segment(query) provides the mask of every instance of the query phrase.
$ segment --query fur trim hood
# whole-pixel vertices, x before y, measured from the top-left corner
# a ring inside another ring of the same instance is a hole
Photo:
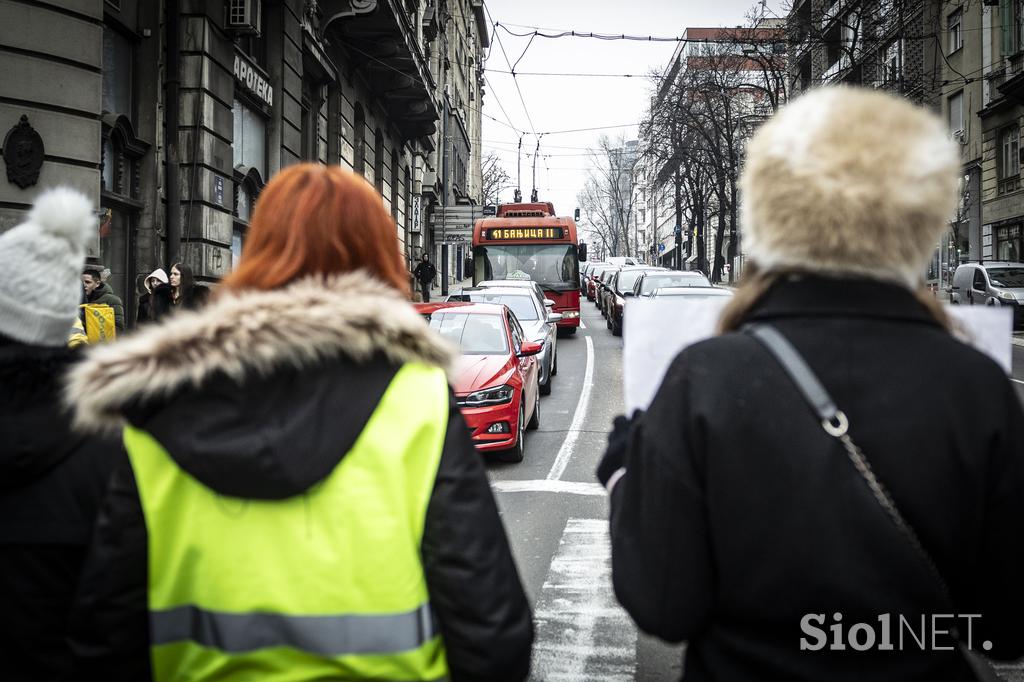
[[[149,327],[123,340],[90,348],[86,360],[69,373],[65,393],[77,429],[94,432],[117,430],[125,425],[124,410],[158,398],[166,399],[182,389],[196,387],[219,372],[240,383],[251,375],[266,376],[281,367],[308,368],[330,358],[345,357],[362,364],[380,355],[397,364],[414,361],[450,368],[456,353],[397,292],[362,271],[327,278],[307,278],[273,291],[249,291],[222,296],[200,311],[178,313],[166,323]]]
[[[760,128],[749,143],[741,185],[744,198],[743,231],[747,254],[765,271],[796,269],[834,275],[865,276],[917,288],[940,235],[947,229],[955,207],[959,157],[945,124],[936,116],[897,97],[872,90],[843,87],[819,88],[794,100]]]

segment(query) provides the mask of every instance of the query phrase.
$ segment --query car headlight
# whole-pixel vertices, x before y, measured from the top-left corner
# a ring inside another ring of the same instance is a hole
[[[502,385],[497,387],[485,389],[471,393],[463,398],[460,402],[463,405],[471,407],[502,404],[510,402],[514,394],[514,388],[508,385]]]
[[[1016,302],[1016,298],[1013,293],[1006,291],[995,291],[996,295],[999,299],[1012,302]]]
[[[580,315],[579,311],[564,311],[562,314],[564,319],[574,318],[578,318]]]

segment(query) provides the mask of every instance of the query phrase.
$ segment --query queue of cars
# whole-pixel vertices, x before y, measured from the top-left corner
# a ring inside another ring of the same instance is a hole
[[[714,287],[703,273],[696,271],[681,271],[630,262],[608,260],[587,263],[581,269],[581,290],[597,307],[605,318],[607,328],[616,336],[622,336],[626,299],[642,297],[689,295],[716,296],[732,296],[731,290]]]
[[[541,396],[551,393],[552,380],[557,373],[557,324],[562,315],[552,311],[554,302],[546,298],[535,281],[504,281],[486,282],[454,292],[444,302],[413,304],[432,328],[462,350],[453,379],[455,399],[469,427],[475,447],[479,452],[492,453],[502,461],[521,462],[525,453],[525,430],[538,428],[541,420]]]

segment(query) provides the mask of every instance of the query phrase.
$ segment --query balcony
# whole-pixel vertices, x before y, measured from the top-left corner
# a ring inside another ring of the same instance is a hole
[[[368,74],[367,80],[390,113],[397,127],[406,137],[429,142],[429,137],[435,133],[440,114],[434,95],[437,89],[416,39],[416,33],[400,0],[319,0],[318,5],[323,14],[322,36],[337,49],[348,52],[354,65]]]
[[[836,80],[843,76],[845,71],[850,67],[850,57],[844,53],[840,58],[821,74],[821,81],[824,83]]]

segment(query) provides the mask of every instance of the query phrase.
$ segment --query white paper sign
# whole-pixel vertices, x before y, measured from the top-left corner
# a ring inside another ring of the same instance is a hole
[[[644,409],[650,404],[671,362],[684,348],[714,335],[720,314],[729,299],[720,298],[689,300],[685,297],[666,297],[655,299],[633,299],[628,301],[624,329],[623,373],[625,413],[630,414],[636,409]],[[994,359],[1010,375],[1012,358],[1012,312],[1009,308],[974,306],[948,306],[947,310],[961,325],[971,344]]]

